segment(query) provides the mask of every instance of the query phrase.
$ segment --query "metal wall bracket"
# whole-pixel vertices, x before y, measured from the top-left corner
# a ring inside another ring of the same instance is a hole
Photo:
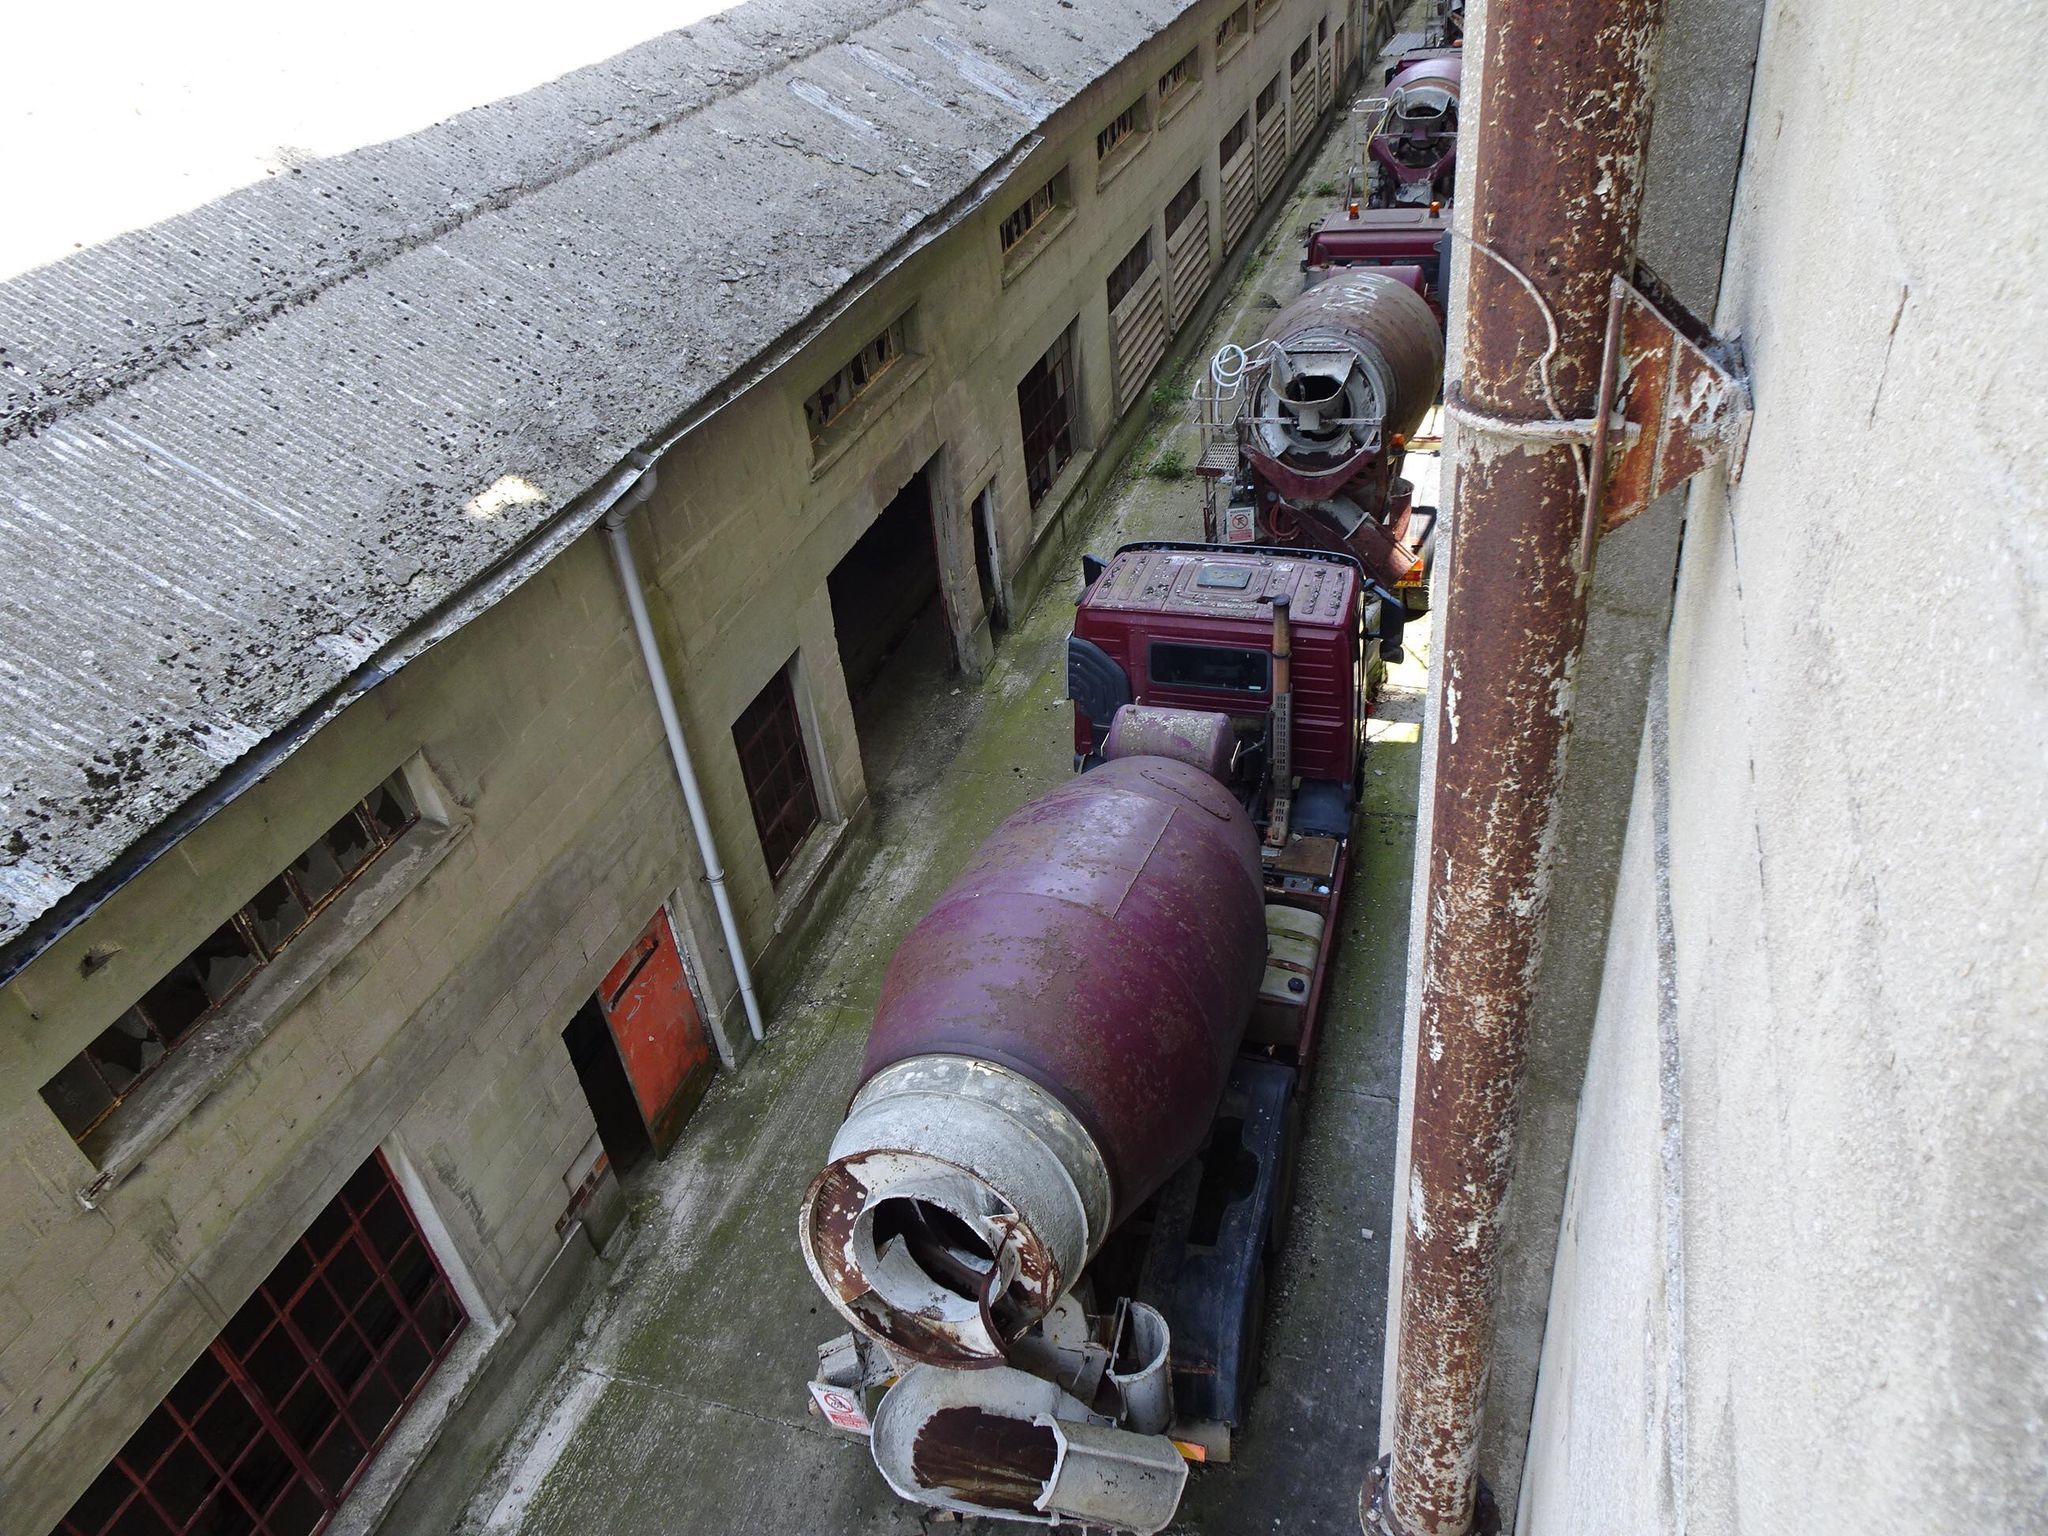
[[[1642,512],[1659,496],[1684,483],[1716,461],[1725,461],[1730,481],[1739,480],[1753,415],[1747,376],[1734,346],[1717,339],[1666,292],[1654,300],[1618,274],[1612,280],[1598,405],[1594,417],[1582,556],[1590,557],[1592,541]],[[1646,272],[1643,281],[1662,290]]]

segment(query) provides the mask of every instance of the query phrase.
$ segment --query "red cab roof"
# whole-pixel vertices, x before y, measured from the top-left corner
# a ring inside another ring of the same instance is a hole
[[[1248,550],[1138,545],[1121,549],[1087,593],[1082,606],[1096,610],[1177,614],[1200,618],[1271,622],[1271,598],[1288,593],[1293,626],[1342,630],[1356,621],[1359,571],[1352,561]]]

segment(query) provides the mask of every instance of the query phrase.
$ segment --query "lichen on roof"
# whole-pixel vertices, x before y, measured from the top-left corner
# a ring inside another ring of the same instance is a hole
[[[294,739],[367,668],[404,663],[419,635],[524,552],[627,458],[699,406],[998,171],[1046,119],[1187,8],[1188,0],[1077,7],[1062,0],[841,2],[823,15],[801,0],[757,0],[560,80],[388,144],[321,161],[0,285],[0,947],[40,947],[59,907],[87,901],[173,813],[207,798],[253,750]]]

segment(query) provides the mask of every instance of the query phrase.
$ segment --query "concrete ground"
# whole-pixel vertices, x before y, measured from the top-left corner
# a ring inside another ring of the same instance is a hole
[[[797,1250],[796,1213],[850,1096],[871,1007],[893,946],[1002,817],[1070,772],[1071,710],[1064,697],[1064,647],[1074,587],[1061,582],[999,642],[994,668],[978,685],[948,675],[936,632],[906,642],[860,720],[877,843],[866,870],[744,1068],[716,1082],[668,1160],[638,1173],[629,1189],[633,1228],[568,1367],[539,1401],[458,1525],[463,1536],[643,1536],[924,1531],[936,1517],[890,1493],[860,1442],[810,1416],[805,1388],[819,1342],[843,1328],[816,1291]],[[1356,1491],[1375,1444],[1423,677],[1429,644],[1427,624],[1411,630],[1410,659],[1392,670],[1374,735],[1319,1073],[1311,1096],[1293,1230],[1270,1291],[1263,1377],[1232,1463],[1194,1469],[1175,1533],[1356,1532]],[[1151,466],[1196,458],[1179,376],[1159,392],[1174,401],[1101,508],[1084,547],[1103,554],[1129,538],[1200,537],[1200,481],[1152,475]],[[1204,362],[1222,340],[1251,340],[1277,301],[1299,290],[1295,256],[1310,209],[1328,206],[1350,150],[1340,126],[1193,356]],[[1411,457],[1420,500],[1435,501],[1435,459]]]

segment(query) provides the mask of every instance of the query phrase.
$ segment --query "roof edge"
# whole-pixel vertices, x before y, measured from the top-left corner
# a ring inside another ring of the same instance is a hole
[[[328,693],[232,763],[222,775],[171,812],[96,874],[74,885],[0,945],[0,986],[5,986],[177,845],[257,785],[340,714],[402,668],[514,593],[591,528],[630,490],[649,464],[793,358],[891,274],[985,205],[1045,139],[1033,128],[940,211],[925,218],[878,260],[834,293],[833,297],[743,365],[706,396],[624,456],[598,484],[585,490],[556,516],[358,666]]]

